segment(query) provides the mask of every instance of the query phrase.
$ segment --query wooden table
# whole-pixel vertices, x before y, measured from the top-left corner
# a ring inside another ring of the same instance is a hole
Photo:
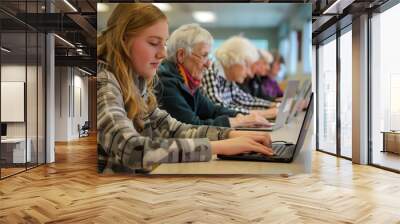
[[[311,165],[312,159],[311,154],[314,143],[311,141],[313,133],[313,125],[310,125],[305,142],[299,154],[292,163],[279,163],[263,162],[219,160],[214,155],[212,160],[208,162],[178,163],[162,164],[153,170],[150,174],[268,174],[289,175],[301,173],[311,173]],[[270,133],[273,141],[282,140],[295,143],[297,140],[298,136],[305,113],[302,112],[290,122],[290,123],[279,129]]]

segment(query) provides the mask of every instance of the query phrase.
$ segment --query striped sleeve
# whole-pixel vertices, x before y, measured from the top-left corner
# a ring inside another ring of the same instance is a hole
[[[237,84],[233,84],[232,91],[232,97],[235,103],[248,109],[263,109],[267,108],[271,106],[271,102],[270,101],[255,97],[254,98],[251,94],[247,93],[241,89],[240,88]]]
[[[204,76],[202,80],[202,93],[206,96],[213,102],[218,105],[223,106],[241,113],[248,114],[249,110],[243,107],[227,102],[229,101],[225,98],[231,98],[231,93],[224,93],[220,91],[224,88],[223,87],[224,83],[219,83],[217,75],[218,71],[214,63],[213,63],[211,67],[205,71]]]
[[[231,129],[222,127],[209,126],[201,125],[201,126],[186,124],[179,121],[174,118],[168,113],[164,110],[161,110],[157,108],[150,116],[151,123],[153,135],[154,137],[173,138],[207,138],[212,141],[215,140],[222,140],[228,138],[228,134]]]
[[[156,164],[165,163],[207,161],[211,159],[211,149],[208,137],[211,139],[219,139],[225,138],[229,130],[215,129],[209,130],[205,127],[197,128],[194,126],[182,124],[173,119],[165,112],[158,109],[150,115],[152,122],[150,122],[151,127],[145,127],[143,131],[139,133],[135,128],[132,121],[127,116],[124,106],[121,91],[117,81],[109,71],[101,71],[97,77],[97,112],[98,142],[99,145],[105,153],[105,167],[102,173],[127,172],[135,173],[137,171],[146,172],[150,171]],[[153,133],[147,133],[150,135],[142,135],[150,128],[154,128]]]
[[[204,95],[208,96],[209,99],[218,105],[223,105],[224,103],[222,98],[220,97],[218,89],[218,85],[216,77],[216,70],[214,64],[213,64],[211,68],[210,68],[205,71],[204,76],[202,80],[202,87]]]

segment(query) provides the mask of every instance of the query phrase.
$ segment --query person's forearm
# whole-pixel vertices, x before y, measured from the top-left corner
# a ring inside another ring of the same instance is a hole
[[[254,114],[264,117],[266,117],[267,113],[266,110],[252,110],[251,109],[250,114]]]
[[[249,112],[252,114],[256,114],[263,117],[267,119],[272,119],[276,117],[276,114],[272,113],[274,112],[270,110],[272,109],[269,109],[265,110],[253,110]]]
[[[229,118],[229,121],[232,128],[241,127],[246,127],[250,126],[254,124],[256,124],[256,122],[250,119],[248,119],[248,116],[242,115],[237,115],[239,116]]]
[[[238,123],[240,123],[237,118],[238,117],[230,117],[229,119],[230,127],[233,128],[237,127],[241,124]]]
[[[212,155],[213,154],[219,154],[221,150],[222,149],[220,148],[224,146],[221,144],[221,141],[212,141],[210,142],[211,148]]]
[[[228,155],[235,151],[234,148],[238,145],[236,144],[231,144],[233,143],[228,141],[230,140],[221,140],[217,141],[212,141],[210,142],[211,148],[211,153],[213,154],[217,154]]]

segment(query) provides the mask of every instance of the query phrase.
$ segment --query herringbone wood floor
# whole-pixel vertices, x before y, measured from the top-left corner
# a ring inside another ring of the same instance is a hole
[[[99,176],[96,171],[96,145],[95,138],[91,137],[67,144],[58,144],[56,148],[56,163],[40,167],[7,179],[0,181],[0,223],[178,223],[386,223],[400,223],[400,175],[368,166],[353,165],[348,161],[317,152],[313,156],[313,173],[288,177],[239,175],[229,176],[146,176],[139,177],[127,176]]]

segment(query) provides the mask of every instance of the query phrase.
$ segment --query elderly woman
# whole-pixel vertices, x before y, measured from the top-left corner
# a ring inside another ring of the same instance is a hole
[[[270,101],[255,97],[241,89],[238,85],[244,82],[244,80],[250,75],[251,77],[251,65],[257,61],[259,57],[257,50],[250,42],[248,39],[240,36],[234,36],[225,41],[217,50],[215,55],[217,60],[212,64],[211,68],[207,70],[202,81],[202,88],[205,94],[215,103],[241,112],[260,115],[266,118],[275,118],[277,113],[276,104]]]
[[[207,125],[231,127],[268,126],[270,122],[258,115],[241,115],[238,111],[232,110],[222,106],[216,105],[207,97],[203,95],[199,89],[204,71],[210,66],[210,61],[208,57],[213,40],[211,34],[197,24],[187,24],[180,27],[172,33],[167,43],[167,59],[163,61],[157,72],[161,82],[156,86],[157,94],[157,98],[161,108],[164,109],[176,119],[182,122],[197,125]]]
[[[262,94],[269,97],[273,99],[279,98],[283,96],[283,92],[279,86],[279,85],[276,80],[276,78],[281,69],[281,64],[285,64],[283,58],[279,53],[275,52],[273,56],[274,60],[271,64],[271,69],[266,75],[262,82],[261,87]]]
[[[244,91],[252,95],[253,96],[268,100],[273,101],[276,99],[272,97],[271,97],[263,92],[262,88],[262,84],[267,75],[270,73],[271,67],[270,65],[273,61],[273,57],[271,53],[267,51],[262,49],[258,49],[258,52],[260,57],[256,62],[252,64],[251,69],[253,75],[247,78],[243,84],[239,84],[239,87]]]

